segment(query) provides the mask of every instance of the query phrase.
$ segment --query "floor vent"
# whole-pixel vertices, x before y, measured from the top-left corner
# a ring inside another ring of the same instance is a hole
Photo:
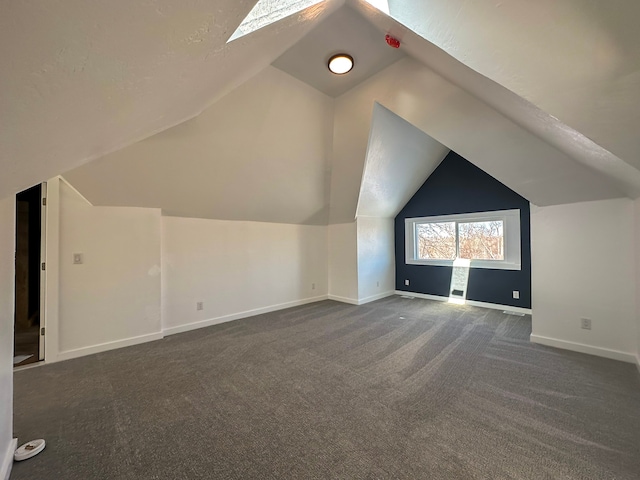
[[[501,312],[507,315],[519,316],[522,317],[526,315],[524,313],[520,313],[518,312],[505,310],[505,311]]]

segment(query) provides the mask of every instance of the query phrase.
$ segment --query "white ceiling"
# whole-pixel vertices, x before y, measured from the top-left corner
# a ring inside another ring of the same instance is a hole
[[[387,218],[394,218],[413,196],[450,151],[449,149],[400,117],[377,103],[374,103],[369,139],[356,212],[357,217],[363,216]]]
[[[369,139],[373,102],[378,103],[421,130],[434,139],[459,154],[533,203],[540,206],[623,197],[617,183],[605,175],[600,175],[512,121],[485,103],[436,73],[422,63],[408,57],[399,61],[336,99],[335,103],[330,218],[330,223],[342,223],[354,219]]]
[[[640,32],[636,24],[640,14],[640,2],[632,0],[615,0],[611,2],[594,2],[590,0],[554,0],[494,2],[471,2],[464,0],[381,0],[388,3],[391,19],[361,0],[347,0],[382,31],[391,31],[402,37],[405,50],[410,54],[571,157],[616,180],[627,194],[633,197],[640,195],[640,137],[637,133],[640,128]],[[447,61],[450,55],[459,62]]]
[[[104,2],[81,0],[56,1],[35,0],[0,2],[0,167],[0,199],[69,169],[95,159],[192,118],[215,101],[265,68],[325,17],[341,6],[345,0],[327,0],[228,44],[227,40],[256,2],[252,0],[125,0]]]
[[[163,0],[113,3],[35,0],[30,2],[3,2],[0,14],[0,112],[0,198],[71,168],[87,165],[67,175],[84,195],[96,203],[162,207],[167,214],[302,223],[323,223],[328,210],[331,223],[354,219],[375,101],[453,149],[533,202],[542,205],[640,195],[640,67],[640,29],[634,28],[640,7],[636,1],[593,2],[589,0],[486,2],[455,0],[388,0],[392,19],[362,0],[347,0],[347,4],[377,29],[378,35],[353,30],[361,45],[390,50],[382,41],[387,31],[403,39],[402,52],[415,59],[401,59],[334,99],[310,89],[289,109],[282,109],[282,97],[269,97],[283,85],[298,85],[287,75],[266,85],[265,98],[249,97],[260,117],[256,119],[234,92],[248,81],[273,74],[271,63],[324,28],[337,36],[337,19],[355,13],[342,8],[343,0],[328,0],[230,43],[225,42],[254,4],[256,0]],[[318,97],[334,108],[327,121],[325,108],[310,108],[307,127],[280,129],[265,122],[279,121],[284,127],[299,118],[305,101]],[[295,132],[316,146],[304,150],[291,140]],[[142,142],[137,141],[175,125],[179,126]],[[203,179],[212,181],[217,187],[208,189]]]
[[[326,224],[328,220],[329,198],[328,158],[331,150],[333,103],[329,97],[275,68],[270,66],[221,99],[199,116],[178,126],[66,173],[65,178],[95,205],[162,207],[163,215],[304,224]]]
[[[398,18],[402,21],[421,19],[420,33],[433,43],[474,69],[536,105],[635,167],[640,168],[640,137],[637,133],[640,122],[640,35],[637,23],[640,18],[640,2],[629,0],[598,1],[584,0],[539,0],[533,4],[526,0],[484,3],[455,0],[444,3],[432,0],[414,2],[390,1],[398,5]],[[478,35],[479,18],[486,35]]]
[[[274,66],[301,80],[328,95],[334,97],[338,96],[360,83],[405,55],[402,50],[392,48],[387,45],[383,34],[361,15],[350,8],[341,8],[318,24],[315,28],[273,62]],[[336,53],[346,53],[354,57],[354,69],[346,75],[333,75],[327,68],[328,59]]]

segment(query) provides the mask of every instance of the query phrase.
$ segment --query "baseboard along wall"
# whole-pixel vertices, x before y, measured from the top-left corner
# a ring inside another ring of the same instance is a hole
[[[358,300],[356,299],[329,294],[327,299],[331,300],[354,305],[358,305]]]
[[[631,353],[624,352],[557,339],[531,334],[530,339],[531,342],[543,345],[602,357],[630,363],[636,363],[640,372],[640,358]],[[467,300],[464,304],[475,306],[500,310],[504,310],[527,314],[532,314],[532,310],[523,308],[505,305],[501,305]],[[448,297],[439,296],[396,290],[396,294],[437,301],[448,302]]]
[[[55,358],[46,358],[46,363],[50,363],[67,360],[84,356],[139,344],[162,339],[164,335],[161,331],[156,333],[133,337],[115,341],[107,342],[101,344],[65,351],[59,352]]]
[[[162,339],[166,336],[224,323],[244,318],[329,299],[340,302],[355,305],[361,305],[394,295],[408,296],[437,301],[448,302],[450,298],[446,297],[396,290],[383,293],[361,299],[356,299],[332,295],[323,295],[259,308],[173,327],[164,328],[162,332],[139,336],[77,349],[60,352],[53,358],[47,358],[46,363],[52,363],[139,344]],[[640,374],[640,357],[634,354],[531,334],[530,341],[538,344],[602,357],[636,364]],[[466,301],[467,305],[500,310],[505,310],[527,314],[531,314],[531,310],[517,307],[472,301]],[[2,479],[4,470],[0,470],[0,479]],[[11,453],[10,469],[13,453]],[[4,462],[1,467],[5,468]]]
[[[326,295],[313,297],[264,307],[223,316],[190,323],[188,324],[165,328],[163,330],[164,335],[171,335],[228,322],[240,319],[284,309],[325,300],[330,297]]]
[[[394,291],[389,291],[378,294],[371,296],[359,299],[358,301],[358,305],[362,305],[368,303],[382,299],[396,294],[396,292]]]
[[[392,291],[388,291],[372,296],[366,297],[359,299],[338,296],[329,294],[327,299],[354,305],[361,305],[385,298],[396,294],[398,292]]]
[[[463,304],[467,305],[504,311],[504,310],[531,315],[533,311],[530,309],[519,307],[482,302],[470,300],[465,300]],[[413,292],[397,290],[395,292],[396,295],[407,296],[430,300],[445,302],[449,302],[451,298],[447,297]]]
[[[631,363],[636,363],[640,370],[640,364],[636,355],[620,351],[573,342],[531,334],[530,337],[530,342],[562,349],[621,361]]]

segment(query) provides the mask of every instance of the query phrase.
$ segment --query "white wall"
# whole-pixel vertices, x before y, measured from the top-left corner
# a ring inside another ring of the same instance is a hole
[[[4,479],[12,464],[12,456],[15,446],[12,440],[13,424],[13,343],[14,319],[14,277],[15,265],[14,261],[15,245],[15,202],[14,197],[10,197],[0,200],[0,340],[0,479]]]
[[[327,292],[327,227],[286,224],[163,217],[162,227],[163,287],[163,328],[166,333],[173,333],[326,298]],[[203,311],[196,311],[196,302],[203,302]]]
[[[375,102],[374,107],[364,168],[356,212],[356,216],[377,217],[395,217],[445,157],[450,150],[400,117]]]
[[[94,207],[64,182],[60,182],[59,291],[58,352],[47,352],[47,361],[64,359],[154,339],[161,338],[161,277],[161,251],[160,247],[161,223],[160,211],[156,209],[110,207]],[[83,254],[83,264],[73,264],[73,253]]]
[[[532,308],[533,312],[532,341],[634,362],[636,350],[635,301],[636,289],[633,202],[626,198],[539,208],[532,206],[531,219],[532,257]],[[580,318],[592,319],[592,331],[580,329]]]
[[[95,205],[160,207],[165,215],[216,219],[305,224],[326,224],[328,215],[329,159],[331,144],[333,113],[333,99],[295,78],[273,67],[267,67],[192,120],[66,173],[65,177]]]
[[[330,298],[344,302],[358,304],[358,270],[357,247],[357,226],[354,221],[353,223],[334,224],[328,226],[328,239],[329,243],[328,264],[329,279],[328,284]]]
[[[395,254],[394,247],[395,243],[394,224],[394,218],[358,217],[357,222],[358,296],[359,303],[364,303],[388,296],[395,292]]]

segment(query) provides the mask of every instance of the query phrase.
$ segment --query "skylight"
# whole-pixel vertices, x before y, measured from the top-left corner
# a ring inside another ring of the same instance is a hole
[[[322,2],[324,0],[259,0],[258,2],[229,39],[227,43],[280,20],[293,14],[301,11],[311,6]]]
[[[381,11],[389,16],[390,12],[389,4],[388,0],[365,0],[365,1]]]

